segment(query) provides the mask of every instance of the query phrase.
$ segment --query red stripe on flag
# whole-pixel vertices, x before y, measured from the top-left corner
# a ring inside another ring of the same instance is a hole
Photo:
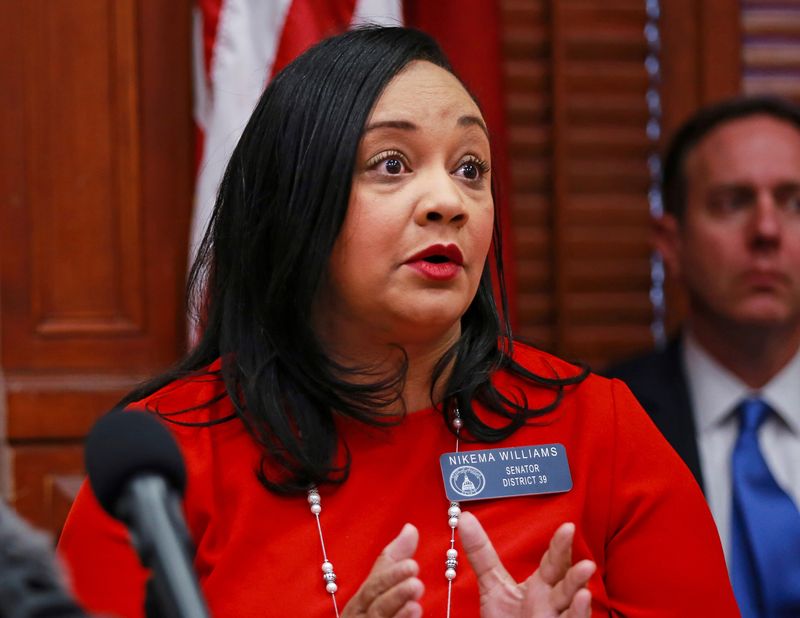
[[[323,3],[313,0],[294,0],[289,8],[281,35],[270,79],[300,54],[323,38],[342,32],[348,29],[352,20],[355,8],[356,0],[333,0]]]
[[[196,4],[201,15],[202,26],[201,41],[202,47],[204,76],[207,87],[210,92],[211,78],[211,61],[214,50],[223,0],[197,0]],[[195,178],[197,178],[202,160],[205,137],[203,129],[195,120],[194,124],[195,142]]]
[[[210,82],[210,75],[211,59],[213,55],[216,39],[219,21],[223,0],[197,0],[197,4],[202,14],[203,30],[202,37],[204,65],[206,77],[206,81]]]

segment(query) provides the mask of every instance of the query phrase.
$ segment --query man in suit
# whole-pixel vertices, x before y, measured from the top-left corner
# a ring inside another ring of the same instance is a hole
[[[607,374],[624,379],[701,484],[718,528],[743,616],[800,616],[800,472],[800,109],[787,102],[765,96],[729,100],[700,111],[678,130],[664,158],[663,183],[665,214],[656,223],[655,244],[672,276],[679,280],[687,292],[688,311],[682,332],[666,348],[609,368]]]

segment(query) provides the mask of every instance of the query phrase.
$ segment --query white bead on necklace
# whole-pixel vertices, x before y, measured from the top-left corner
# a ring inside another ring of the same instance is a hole
[[[332,562],[328,559],[320,520],[321,506],[321,499],[317,488],[312,486],[308,491],[307,499],[310,506],[310,510],[315,518],[323,556],[322,571],[326,591],[331,595],[335,616],[340,616],[336,599],[336,593],[338,589],[336,582],[337,578]],[[448,524],[451,530],[449,548],[446,552],[445,571],[445,577],[448,582],[447,608],[446,617],[450,618],[452,587],[452,583],[456,576],[458,552],[455,548],[455,531],[457,527],[461,510],[458,502],[450,502],[448,510]],[[455,407],[453,413],[453,417],[451,422],[456,434],[455,452],[459,452],[459,441],[460,431],[463,425],[459,410]]]

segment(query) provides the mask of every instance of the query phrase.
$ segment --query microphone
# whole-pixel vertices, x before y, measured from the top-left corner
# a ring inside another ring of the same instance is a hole
[[[4,618],[87,618],[87,614],[82,611],[66,590],[64,578],[59,568],[48,536],[31,528],[0,500],[0,615]]]
[[[101,418],[90,431],[86,441],[85,458],[90,484],[99,503],[108,513],[128,526],[134,546],[144,567],[153,570],[153,576],[148,583],[148,602],[156,601],[156,615],[183,618],[208,618],[209,614],[191,565],[192,544],[181,510],[181,502],[186,482],[186,473],[182,457],[174,439],[166,428],[149,413],[116,410]],[[152,615],[153,607],[148,607],[148,615]]]

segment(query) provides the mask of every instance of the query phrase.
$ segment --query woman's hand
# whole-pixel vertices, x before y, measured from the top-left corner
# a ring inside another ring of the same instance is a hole
[[[504,568],[487,535],[478,521],[471,513],[465,512],[460,515],[458,528],[463,548],[477,576],[481,601],[481,617],[486,618],[512,617],[517,618],[589,618],[591,610],[591,594],[585,586],[597,567],[591,560],[583,560],[573,565],[571,553],[575,526],[570,523],[562,524],[555,532],[537,570],[522,583],[517,583]]]
[[[424,591],[424,586],[417,576],[419,568],[413,557],[417,547],[419,536],[417,529],[411,524],[406,524],[398,536],[385,547],[375,562],[371,571],[359,589],[343,610],[341,618],[418,618],[422,616],[422,609],[418,601]]]

